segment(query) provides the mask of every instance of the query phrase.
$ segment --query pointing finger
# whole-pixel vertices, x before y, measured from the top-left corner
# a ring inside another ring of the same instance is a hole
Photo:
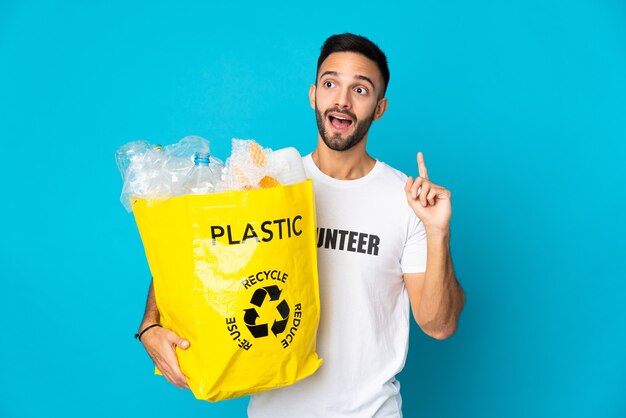
[[[425,178],[423,179],[428,179],[428,171],[426,167],[424,157],[422,152],[418,152],[417,157],[418,169],[420,177]]]

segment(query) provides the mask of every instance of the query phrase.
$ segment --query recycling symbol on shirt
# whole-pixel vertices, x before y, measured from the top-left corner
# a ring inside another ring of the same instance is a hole
[[[260,316],[255,307],[253,307],[245,310],[244,321],[251,334],[256,338],[268,336],[269,320],[260,319],[266,323],[256,323]],[[282,290],[275,285],[257,288],[252,296],[250,303],[255,306],[261,308],[264,303],[272,303],[279,300]],[[289,306],[284,299],[276,305],[276,311],[279,317],[275,317],[271,327],[272,332],[276,337],[284,331],[288,321],[290,310]]]

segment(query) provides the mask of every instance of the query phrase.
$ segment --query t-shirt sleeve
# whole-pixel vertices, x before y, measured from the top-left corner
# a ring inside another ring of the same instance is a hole
[[[401,258],[401,265],[402,273],[418,273],[425,272],[426,268],[427,252],[427,245],[425,229],[423,223],[418,217],[413,214],[411,209],[411,215],[408,222],[407,238]]]

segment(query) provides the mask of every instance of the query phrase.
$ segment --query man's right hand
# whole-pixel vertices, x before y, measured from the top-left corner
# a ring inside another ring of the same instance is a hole
[[[180,369],[176,353],[176,347],[185,350],[189,348],[190,342],[180,337],[174,332],[168,329],[159,327],[155,327],[149,330],[142,336],[141,341],[149,355],[159,370],[170,383],[180,388],[189,388],[185,377]]]

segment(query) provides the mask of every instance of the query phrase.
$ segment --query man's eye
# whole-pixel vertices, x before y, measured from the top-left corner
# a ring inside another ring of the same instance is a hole
[[[367,90],[365,88],[361,87],[358,87],[354,90],[359,94],[367,94]]]
[[[326,81],[325,83],[324,81],[324,86],[328,88],[332,87],[333,85],[334,84],[330,81]]]

